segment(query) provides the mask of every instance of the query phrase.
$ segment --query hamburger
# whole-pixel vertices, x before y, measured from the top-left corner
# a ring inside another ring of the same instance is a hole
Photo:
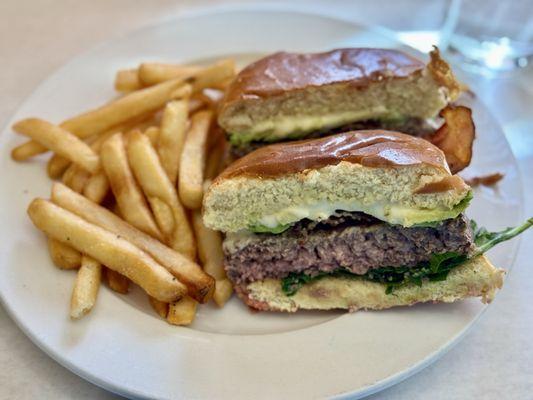
[[[462,89],[448,65],[440,56],[438,49],[432,50],[428,64],[400,51],[389,49],[361,48],[346,48],[323,53],[305,54],[281,52],[265,57],[243,69],[230,85],[220,105],[218,121],[228,136],[234,158],[238,158],[268,143],[316,137],[352,130],[379,128],[398,131],[424,137],[429,140],[436,136],[441,143],[445,132],[440,116],[450,120],[458,115],[463,123],[459,126],[455,124],[459,132],[452,139],[455,144],[460,136],[463,152],[461,162],[453,161],[459,169],[464,168],[470,160],[474,129],[470,111],[465,107],[455,107],[450,104],[458,98]],[[449,108],[447,116],[442,113]]]
[[[291,312],[301,309],[380,309],[423,302],[450,302],[476,295],[489,302],[502,284],[503,271],[493,266],[483,253],[496,243],[514,236],[531,225],[531,219],[521,227],[494,234],[474,228],[464,213],[472,197],[472,190],[459,176],[451,174],[443,152],[426,140],[401,133],[379,130],[348,132],[317,139],[275,144],[263,147],[234,162],[215,179],[204,196],[203,219],[206,226],[224,232],[225,269],[241,299],[254,309]]]

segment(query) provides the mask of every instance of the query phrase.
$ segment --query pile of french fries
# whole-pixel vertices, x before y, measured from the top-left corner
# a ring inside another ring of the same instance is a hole
[[[123,95],[109,103],[64,121],[58,125],[34,117],[20,121],[13,126],[14,131],[31,139],[12,150],[12,159],[22,162],[43,153],[52,152],[47,164],[48,175],[53,181],[51,199],[34,199],[28,208],[28,213],[35,226],[47,234],[49,251],[53,262],[58,268],[77,271],[70,302],[70,317],[77,319],[88,313],[95,305],[101,281],[105,280],[111,289],[122,294],[128,293],[130,284],[134,283],[144,289],[155,312],[171,324],[188,325],[194,321],[198,303],[205,303],[212,299],[221,308],[231,296],[234,289],[225,274],[220,233],[207,229],[203,224],[200,211],[204,189],[223,167],[226,150],[225,138],[215,121],[216,106],[227,84],[235,75],[234,60],[223,60],[207,66],[143,63],[138,68],[118,71],[114,86]]]

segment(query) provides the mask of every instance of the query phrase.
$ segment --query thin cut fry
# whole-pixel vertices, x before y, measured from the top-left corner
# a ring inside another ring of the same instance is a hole
[[[187,286],[190,295],[200,302],[205,303],[211,298],[214,287],[214,280],[201,269],[198,265],[167,246],[138,230],[108,210],[90,201],[59,183],[54,183],[52,190],[52,198],[53,202],[87,220],[127,240],[152,256],[182,282]]]
[[[138,69],[126,69],[124,70],[119,70],[116,75],[115,80],[115,90],[122,92],[129,92],[141,89],[143,86],[139,78]]]
[[[196,93],[206,88],[214,86],[235,76],[235,62],[231,59],[225,59],[206,67],[191,77],[191,78],[186,81],[191,84],[193,93]]]
[[[74,319],[78,319],[90,312],[94,305],[95,304],[101,281],[101,264],[88,256],[83,256],[82,260],[82,264],[77,274],[71,298],[70,316]]]
[[[181,300],[174,302],[170,303],[167,318],[167,322],[174,325],[190,325],[194,320],[196,314],[197,302],[189,296],[184,296]]]
[[[149,138],[152,145],[156,146],[157,144],[160,133],[160,128],[155,126],[151,126],[144,131],[144,135],[145,135]]]
[[[173,185],[175,185],[177,180],[180,160],[185,138],[187,126],[188,108],[187,100],[168,102],[164,112],[159,136],[157,144],[157,151],[164,169]]]
[[[233,286],[231,282],[227,279],[223,279],[221,280],[217,280],[216,283],[215,292],[213,296],[213,300],[219,307],[223,307],[229,299],[233,293]]]
[[[109,190],[109,181],[104,171],[101,171],[96,174],[91,176],[86,183],[83,189],[83,195],[93,202],[100,204],[105,198]]]
[[[101,151],[102,164],[108,178],[110,186],[118,204],[122,214],[127,221],[139,229],[158,239],[163,240],[162,235],[157,226],[154,220],[139,186],[134,178],[128,162],[124,142],[122,135],[119,133],[114,135],[103,144]]]
[[[64,174],[62,178],[62,182],[69,187],[75,191],[81,193],[90,177],[90,174],[76,164],[71,164]]]
[[[168,178],[149,139],[138,131],[130,132],[127,149],[128,157],[132,169],[150,204],[157,222],[162,232],[169,238],[168,242],[170,246],[179,252],[194,260],[196,255],[196,248],[193,234],[184,209],[178,199],[175,187]]]
[[[184,205],[190,209],[197,209],[201,207],[203,192],[204,171],[205,167],[207,146],[207,142],[212,115],[212,111],[201,111],[192,116],[190,129],[186,137],[180,161],[179,176],[178,184],[179,190],[179,195]]]
[[[23,161],[32,157],[43,153],[49,150],[46,147],[34,141],[29,141],[12,149],[11,156],[13,160],[18,161]]]
[[[71,246],[82,253],[86,254],[110,268],[124,275],[140,286],[150,295],[162,301],[170,302],[178,300],[187,292],[187,288],[152,258],[137,247],[121,237],[86,221],[74,214],[48,201],[41,199],[34,199],[28,209],[28,214],[35,225],[49,236]]]
[[[98,155],[85,143],[68,131],[58,126],[52,124],[46,121],[34,118],[30,118],[18,122],[12,127],[15,131],[30,137],[35,141],[52,150],[58,154],[81,166],[88,171],[95,173],[100,167],[100,163]]]
[[[203,223],[201,213],[199,210],[195,210],[192,214],[193,225],[198,246],[198,254],[205,271],[206,272],[217,280],[226,279],[226,274],[223,267],[224,263],[224,257],[222,249],[222,238],[220,232],[209,229]]]
[[[50,255],[55,266],[61,269],[78,269],[81,264],[81,260],[82,256],[79,252],[71,247],[49,237],[48,242],[48,246]]]
[[[112,290],[121,294],[127,294],[129,290],[129,281],[126,277],[111,269],[107,268],[106,267],[105,272],[106,279],[109,286]]]
[[[49,160],[47,164],[47,170],[48,176],[52,179],[56,179],[63,175],[71,163],[68,159],[57,154],[54,154]],[[32,141],[26,143],[37,143]]]
[[[150,296],[148,296],[149,301],[152,307],[160,317],[166,319],[168,314],[169,304],[164,302],[162,302]]]
[[[178,65],[158,63],[142,63],[139,68],[139,80],[145,85],[149,86],[173,79],[186,78],[200,71],[203,67],[195,66]]]

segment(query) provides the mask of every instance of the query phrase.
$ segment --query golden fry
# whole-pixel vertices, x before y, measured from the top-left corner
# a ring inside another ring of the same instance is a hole
[[[138,69],[126,69],[124,70],[119,70],[116,75],[115,80],[115,90],[122,92],[129,92],[141,89],[143,86],[139,78]]]
[[[71,163],[68,159],[59,155],[55,154],[48,160],[47,166],[47,170],[48,176],[52,179],[56,179],[62,176],[66,170],[67,170]],[[32,141],[26,143],[37,143]]]
[[[160,317],[166,319],[168,314],[169,304],[165,302],[162,302],[150,296],[148,296],[149,301],[152,307]]]
[[[222,247],[222,237],[220,232],[209,229],[203,223],[201,213],[199,210],[195,210],[192,215],[193,226],[197,240],[199,258],[203,266],[205,272],[212,276],[217,280],[226,279],[226,274],[224,270],[224,257]]]
[[[142,63],[139,68],[138,72],[140,81],[145,85],[149,86],[173,79],[187,78],[198,72],[203,68],[198,66],[191,66],[155,63]]]
[[[155,126],[150,126],[144,131],[144,135],[146,135],[150,140],[153,146],[156,146],[159,138],[160,132],[160,128]]]
[[[68,131],[58,126],[52,124],[46,121],[34,118],[30,118],[18,122],[12,127],[15,131],[30,137],[35,141],[52,150],[56,153],[66,158],[87,170],[94,173],[100,168],[100,163],[98,155],[85,143]]]
[[[61,269],[78,269],[80,266],[82,257],[80,253],[76,250],[71,247],[49,237],[48,242],[48,246],[50,255],[55,266]]]
[[[213,300],[219,307],[223,307],[228,300],[229,300],[233,293],[233,285],[228,279],[216,280],[215,292],[213,296]]]
[[[129,134],[127,150],[129,162],[136,178],[143,190],[152,208],[156,220],[162,232],[169,238],[168,242],[170,246],[179,252],[194,260],[196,255],[196,248],[193,234],[184,209],[179,201],[175,188],[166,174],[154,148],[147,137],[138,131],[134,131]]]
[[[126,277],[111,269],[107,268],[106,267],[105,272],[106,279],[109,286],[112,290],[121,294],[127,294],[129,290],[129,281]]]
[[[169,302],[178,300],[187,292],[187,288],[152,258],[130,242],[117,235],[88,222],[74,214],[48,201],[41,199],[34,199],[28,209],[28,214],[35,225],[50,237],[69,245],[84,254],[88,255],[103,264],[127,277],[144,289],[147,293],[159,300]]]
[[[109,181],[104,171],[100,171],[100,172],[96,174],[91,176],[86,183],[83,189],[83,195],[93,202],[100,204],[105,198],[109,190]]]
[[[90,175],[87,171],[84,170],[76,164],[71,164],[67,169],[63,175],[62,180],[63,183],[75,191],[79,193],[83,191],[84,187],[89,179]]]
[[[179,190],[179,195],[184,205],[190,209],[197,209],[201,207],[203,192],[204,171],[206,161],[207,143],[212,116],[212,111],[201,111],[193,115],[191,122],[191,126],[185,140],[181,157],[180,162],[178,186]]]
[[[43,153],[48,151],[48,148],[34,141],[29,141],[12,149],[11,156],[13,160],[18,161],[23,161],[32,157]]]
[[[78,319],[90,312],[94,305],[95,304],[101,281],[101,271],[102,267],[100,263],[87,256],[83,256],[82,259],[81,266],[77,274],[71,298],[70,315],[72,319]]]
[[[196,314],[197,302],[189,296],[184,296],[181,300],[174,302],[170,303],[167,316],[167,322],[174,325],[190,325],[194,320]]]
[[[188,112],[188,102],[185,100],[177,100],[167,104],[163,116],[159,137],[157,143],[157,151],[163,167],[172,184],[175,185],[177,180],[181,154],[184,144],[187,126]]]
[[[214,279],[208,275],[196,264],[172,249],[135,228],[108,210],[90,201],[61,184],[55,183],[52,189],[52,198],[53,202],[87,220],[125,239],[149,254],[182,282],[187,286],[190,296],[203,303],[208,301],[211,297],[214,289]]]
[[[152,216],[151,212],[138,184],[135,180],[129,165],[125,148],[122,134],[119,133],[114,135],[103,144],[101,151],[102,164],[108,179],[112,191],[120,208],[122,214],[127,221],[139,229],[158,239],[162,240],[163,238]]]

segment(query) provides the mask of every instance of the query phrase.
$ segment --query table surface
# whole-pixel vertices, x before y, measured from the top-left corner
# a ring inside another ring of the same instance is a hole
[[[533,332],[533,269],[530,264],[533,258],[532,231],[523,236],[514,268],[493,304],[461,342],[434,364],[402,383],[368,398],[374,399],[468,399],[472,398],[495,399],[530,399],[533,391],[533,350],[530,343]],[[0,59],[2,63],[0,78],[0,123],[4,124],[17,107],[43,79],[78,53],[110,37],[179,13],[192,7],[203,7],[222,2],[212,0],[194,1],[161,1],[95,0],[86,3],[75,0],[1,0],[0,5]],[[0,305],[0,399],[116,399],[120,398],[81,379],[55,362],[37,348],[15,325]],[[489,79],[464,74],[472,88],[489,107],[503,127],[519,162],[525,193],[526,215],[533,215],[533,74],[532,68],[504,77]],[[389,1],[377,0],[372,2],[335,0],[328,3],[328,14],[336,13],[399,30],[431,30],[439,27],[447,1],[427,2],[420,0]],[[383,14],[383,7],[391,11]]]

